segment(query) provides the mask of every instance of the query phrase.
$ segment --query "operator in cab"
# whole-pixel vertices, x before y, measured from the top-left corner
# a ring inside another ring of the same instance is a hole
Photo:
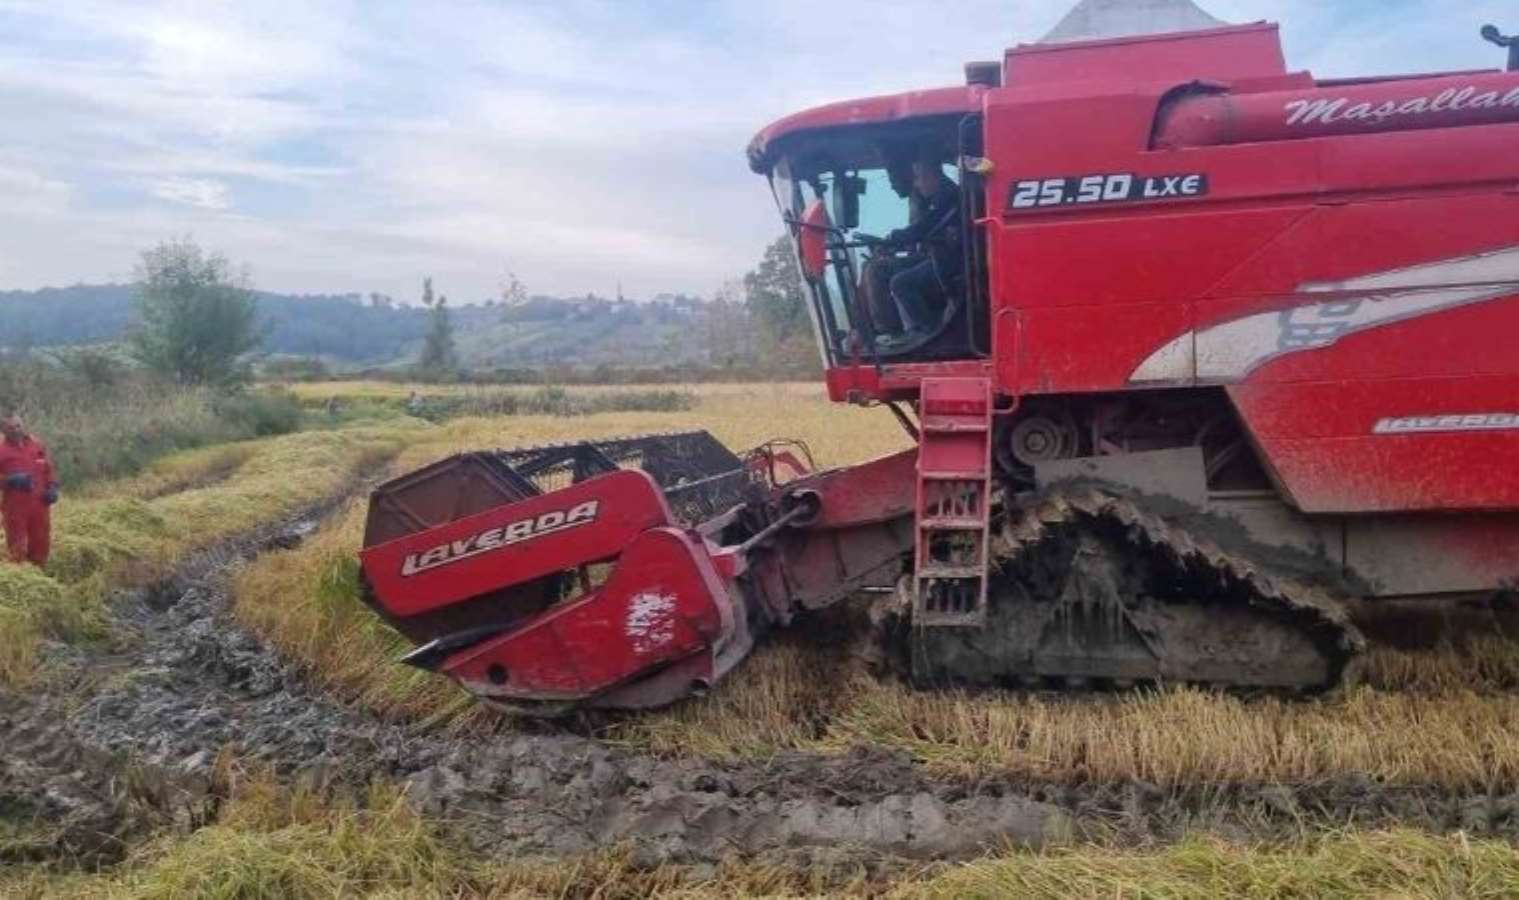
[[[963,263],[960,212],[961,194],[959,186],[944,174],[941,163],[932,155],[924,154],[911,163],[912,194],[918,218],[907,226],[893,231],[884,239],[888,246],[908,249],[916,252],[916,261],[890,278],[890,292],[903,327],[903,333],[885,335],[878,341],[885,345],[917,343],[932,335],[953,310],[947,290],[959,280]]]
[[[868,328],[866,333],[875,337],[898,335],[904,330],[890,287],[891,280],[897,275],[919,262],[922,258],[892,252],[883,243],[881,252],[873,253],[865,263],[861,275],[861,285],[864,298],[863,312]],[[889,184],[894,194],[908,203],[908,225],[914,225],[922,219],[924,203],[913,189],[912,155],[910,151],[888,145],[881,149]]]

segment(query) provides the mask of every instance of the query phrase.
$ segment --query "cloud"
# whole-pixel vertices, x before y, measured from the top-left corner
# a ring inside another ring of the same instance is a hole
[[[232,206],[227,185],[208,179],[183,178],[163,178],[149,184],[152,195],[168,201],[207,210],[228,210]]]
[[[699,5],[613,0],[467,0],[427,5],[381,0],[231,2],[227,0],[150,0],[130,6],[101,0],[40,4],[0,0],[0,117],[11,124],[0,161],[0,288],[124,277],[146,243],[186,233],[250,266],[260,287],[298,291],[377,290],[410,297],[425,273],[461,301],[489,296],[509,269],[535,290],[565,293],[710,291],[751,264],[780,227],[763,181],[748,172],[742,150],[753,132],[778,116],[829,100],[957,83],[965,59],[997,59],[1006,45],[1038,39],[1075,0],[960,0],[951,14],[930,1],[713,0]],[[1493,64],[1495,56],[1475,40],[1478,19],[1501,21],[1510,0],[1474,0],[1458,14],[1435,0],[1399,4],[1397,14],[1370,0],[1331,4],[1307,0],[1200,0],[1211,12],[1233,21],[1280,19],[1291,63],[1331,75]]]
[[[19,221],[56,220],[67,216],[74,192],[71,185],[26,167],[8,164],[4,159],[0,159],[0,197],[7,214]],[[10,274],[22,264],[23,259],[4,260],[5,253],[0,251],[0,277]]]
[[[66,197],[69,192],[69,186],[64,182],[46,177],[39,172],[0,163],[0,190],[6,197],[7,202],[20,198],[29,198],[44,197],[58,199]]]

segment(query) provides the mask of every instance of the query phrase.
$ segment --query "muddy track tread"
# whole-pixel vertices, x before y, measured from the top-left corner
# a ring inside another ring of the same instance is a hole
[[[1129,542],[1165,552],[1176,565],[1187,569],[1206,568],[1226,582],[1249,588],[1250,605],[1281,611],[1324,636],[1336,677],[1333,684],[1302,687],[1330,689],[1352,686],[1359,678],[1359,658],[1366,646],[1365,638],[1352,622],[1347,608],[1323,589],[1265,570],[1251,559],[1234,554],[1144,508],[1143,500],[1098,485],[1062,485],[1043,492],[1003,518],[1002,526],[993,532],[990,550],[991,566],[1001,568],[1046,540],[1057,527],[1107,521],[1121,525]],[[1253,687],[1246,680],[1226,686]]]

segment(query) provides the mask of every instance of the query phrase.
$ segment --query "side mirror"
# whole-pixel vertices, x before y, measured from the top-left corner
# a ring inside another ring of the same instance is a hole
[[[824,202],[820,199],[815,199],[807,205],[797,225],[800,261],[804,277],[811,282],[819,281],[824,277],[827,267],[827,242],[831,226]]]
[[[865,179],[858,176],[842,175],[837,178],[833,193],[833,218],[843,229],[850,230],[858,228],[860,216],[860,197],[866,192],[868,184]]]
[[[1519,71],[1519,37],[1503,35],[1495,25],[1484,25],[1481,31],[1481,36],[1489,42],[1509,50],[1507,71]]]

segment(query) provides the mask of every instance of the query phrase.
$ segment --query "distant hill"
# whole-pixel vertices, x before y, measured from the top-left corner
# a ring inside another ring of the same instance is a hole
[[[511,306],[494,302],[450,307],[461,362],[471,368],[559,365],[653,366],[724,362],[723,357],[752,353],[747,316],[738,305],[678,295],[664,295],[644,303],[591,297],[572,299],[539,296]],[[269,328],[262,350],[270,354],[319,357],[343,369],[407,364],[418,356],[428,313],[420,307],[399,306],[379,295],[290,295],[259,292],[260,313]],[[0,292],[0,349],[24,349],[101,343],[122,339],[132,325],[132,286],[110,284]]]
[[[273,353],[316,356],[349,363],[381,363],[402,356],[410,345],[420,340],[425,323],[424,310],[361,304],[359,296],[296,296],[259,292],[260,312],[269,329],[263,350]],[[127,334],[133,317],[131,285],[107,284],[0,293],[0,347],[35,348],[89,344],[119,340]]]

